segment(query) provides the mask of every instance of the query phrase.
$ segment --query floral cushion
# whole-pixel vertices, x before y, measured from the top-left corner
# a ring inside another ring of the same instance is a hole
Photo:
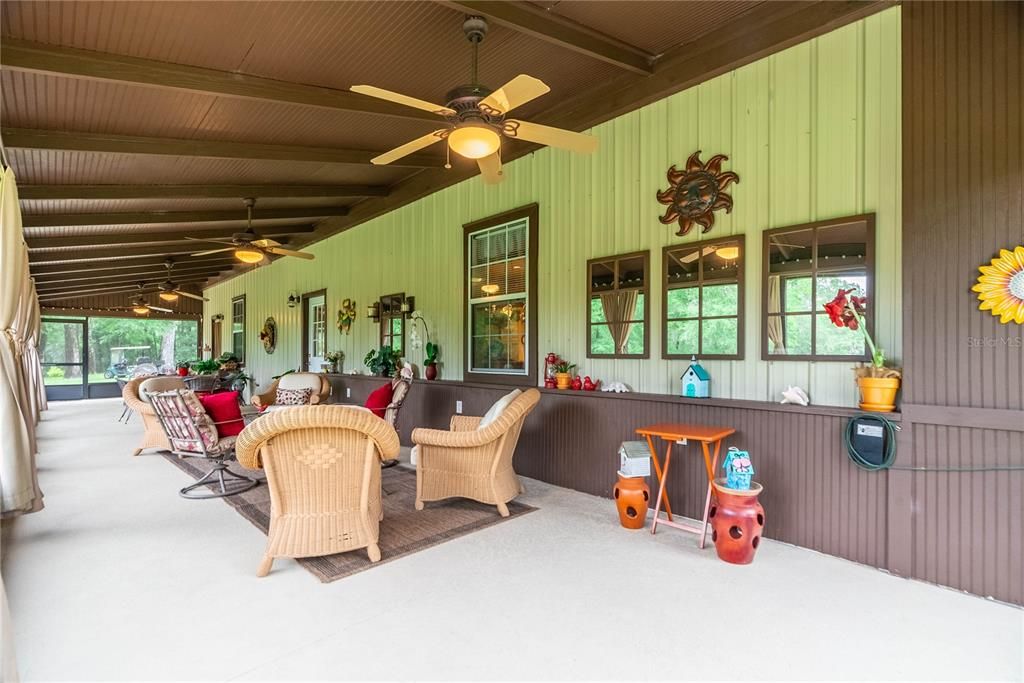
[[[151,395],[151,402],[154,409],[161,418],[172,450],[176,452],[203,454],[205,449],[206,455],[219,455],[233,446],[234,438],[220,439],[216,426],[193,391],[186,389],[178,389]]]
[[[274,404],[281,406],[294,406],[309,405],[313,390],[309,388],[295,389],[287,389],[277,388]]]

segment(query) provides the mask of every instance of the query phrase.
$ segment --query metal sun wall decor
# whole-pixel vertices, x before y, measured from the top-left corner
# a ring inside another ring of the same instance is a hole
[[[721,172],[721,163],[729,158],[719,153],[703,164],[700,159],[701,150],[697,150],[687,160],[685,170],[679,171],[674,164],[667,172],[669,187],[657,193],[658,202],[669,207],[659,220],[663,224],[679,223],[678,237],[686,235],[695,223],[702,226],[702,232],[707,232],[713,227],[715,220],[714,211],[723,208],[730,214],[733,204],[732,197],[724,190],[733,182],[739,183],[739,176],[732,171]]]
[[[991,260],[991,265],[978,267],[981,274],[971,291],[978,292],[979,310],[989,310],[992,315],[999,317],[1002,324],[1013,322],[1024,325],[1024,246],[1018,246],[1012,251],[1001,248],[999,257]]]
[[[273,354],[276,348],[277,336],[277,325],[274,317],[268,317],[265,321],[259,333],[259,337],[267,354]]]
[[[337,314],[337,329],[344,334],[349,334],[351,326],[356,317],[356,303],[353,299],[346,298],[341,302],[341,306]]]

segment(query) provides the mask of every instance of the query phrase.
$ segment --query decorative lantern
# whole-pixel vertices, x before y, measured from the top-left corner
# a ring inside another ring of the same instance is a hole
[[[544,384],[545,388],[554,389],[556,388],[555,369],[555,365],[559,363],[560,359],[557,354],[552,352],[547,354],[545,359],[544,380]]]

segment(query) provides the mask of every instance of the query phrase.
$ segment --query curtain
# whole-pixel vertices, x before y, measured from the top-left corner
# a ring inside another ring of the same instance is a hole
[[[783,321],[781,315],[771,315],[781,313],[781,275],[768,275],[768,305],[767,334],[772,344],[773,353],[782,355],[786,353],[784,342],[784,334]]]
[[[32,412],[25,389],[25,367],[22,361],[25,344],[23,334],[29,320],[27,300],[29,287],[27,251],[22,234],[21,216],[13,171],[7,168],[0,179],[0,510],[4,516],[36,511],[42,508],[42,497],[36,481]]]
[[[48,409],[48,405],[46,397],[39,350],[39,346],[41,339],[41,310],[35,280],[31,280],[32,299],[33,303],[31,309],[32,317],[29,327],[29,350],[32,355],[33,384],[35,388],[35,403],[37,411],[36,422],[39,422],[39,413]]]
[[[638,298],[639,290],[631,289],[606,292],[600,294],[602,306],[605,318],[608,322],[609,329],[614,342],[617,353],[625,353],[630,331],[633,323],[628,321],[633,317],[633,313]]]

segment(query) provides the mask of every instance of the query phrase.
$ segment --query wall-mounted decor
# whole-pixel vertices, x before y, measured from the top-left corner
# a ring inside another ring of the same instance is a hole
[[[1002,248],[999,257],[991,260],[991,265],[978,267],[981,274],[971,291],[978,292],[979,310],[989,310],[992,315],[1000,317],[1000,322],[1006,324],[1013,322],[1024,325],[1024,246],[1018,246],[1012,252]]]
[[[676,234],[680,236],[686,235],[695,223],[701,225],[704,233],[710,230],[715,221],[714,211],[724,208],[727,213],[731,212],[733,200],[725,190],[732,182],[739,182],[739,176],[732,171],[721,172],[721,163],[729,158],[720,154],[714,156],[705,163],[701,163],[699,149],[687,159],[685,170],[679,171],[674,164],[667,172],[669,187],[657,193],[658,202],[669,207],[659,221],[665,225],[677,221],[680,229]]]
[[[342,333],[349,334],[351,326],[356,318],[356,303],[353,299],[345,298],[342,302],[337,315],[337,329]]]
[[[268,317],[265,321],[259,333],[259,337],[267,354],[273,354],[276,348],[278,330],[276,322],[273,317]]]
[[[685,397],[696,398],[709,398],[710,376],[700,363],[698,363],[695,356],[691,358],[691,363],[681,377],[682,385],[681,395]]]

